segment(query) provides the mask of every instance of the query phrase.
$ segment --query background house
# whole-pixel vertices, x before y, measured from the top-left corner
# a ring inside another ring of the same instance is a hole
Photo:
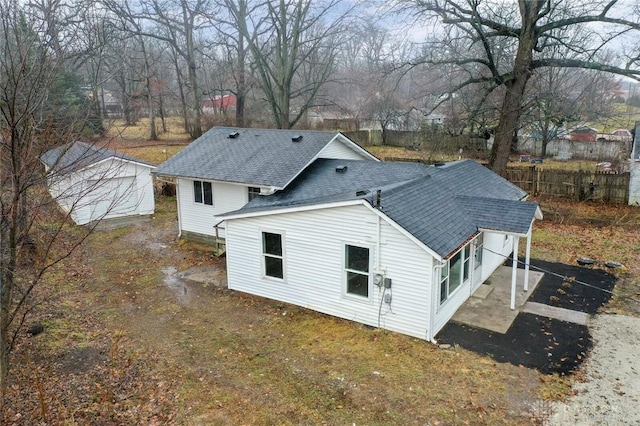
[[[226,127],[214,127],[174,156],[160,165],[154,172],[158,177],[176,183],[179,236],[222,246],[224,242],[225,227],[218,215],[239,209],[254,198],[284,189],[307,167],[317,158],[353,159],[378,161],[375,157],[340,133],[333,132],[271,129],[246,129]]]
[[[45,166],[49,191],[64,212],[69,214],[75,223],[81,225],[98,220],[153,214],[155,206],[152,177],[153,165],[103,147],[82,142],[76,142],[51,149],[40,158]]]
[[[219,115],[225,115],[229,113],[235,113],[237,102],[236,96],[232,94],[227,94],[223,95],[217,95],[211,98],[205,99],[202,106],[202,112],[206,114]]]
[[[339,317],[425,339],[432,340],[458,309],[512,252],[517,252],[519,239],[526,238],[529,247],[533,220],[542,216],[536,203],[521,201],[526,193],[484,167],[470,160],[452,163],[439,167],[417,164],[318,159],[284,189],[270,196],[256,198],[239,210],[220,215],[226,224],[228,286],[232,289],[294,304]]]
[[[595,142],[598,134],[598,130],[589,126],[583,125],[570,130],[569,133],[570,140],[574,141],[591,142]]]

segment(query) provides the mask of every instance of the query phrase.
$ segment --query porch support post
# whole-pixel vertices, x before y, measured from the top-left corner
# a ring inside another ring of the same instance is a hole
[[[532,229],[530,229],[528,235],[527,233],[526,248],[525,261],[524,284],[524,292],[528,291],[529,278],[530,260],[531,243],[532,235]]]
[[[513,254],[512,275],[511,290],[511,294],[510,309],[513,310],[515,309],[516,291],[517,263],[518,265],[518,253],[519,237],[514,235],[513,246]]]

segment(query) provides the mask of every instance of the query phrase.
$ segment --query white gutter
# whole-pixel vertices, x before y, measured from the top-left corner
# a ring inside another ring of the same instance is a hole
[[[178,180],[177,178],[175,183],[176,189],[176,200],[177,206],[178,226],[179,230],[178,237],[182,237],[182,228],[181,223],[182,225],[181,216],[181,205],[180,200],[181,200],[179,192],[180,192],[179,187]]]

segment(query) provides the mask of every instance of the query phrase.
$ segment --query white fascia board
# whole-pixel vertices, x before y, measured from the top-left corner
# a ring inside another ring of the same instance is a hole
[[[500,234],[504,235],[521,237],[525,237],[529,234],[531,230],[531,226],[530,225],[528,232],[525,233],[509,232],[496,229],[486,228],[479,227],[478,230],[482,232],[487,232]]]
[[[77,173],[85,171],[90,168],[100,165],[102,163],[113,160],[117,160],[122,162],[127,163],[135,164],[150,168],[151,170],[155,169],[155,166],[135,161],[133,161],[113,156],[90,164],[82,168],[68,172],[71,173]]]
[[[334,137],[330,142],[330,143],[334,141],[339,139],[353,150],[362,154],[374,161],[382,161],[376,157],[372,154],[357,144],[341,133],[337,133]]]
[[[535,216],[534,214],[535,219],[540,220],[544,219],[543,218],[543,214],[539,205],[538,205],[536,209]]]
[[[437,260],[441,262],[444,260],[441,256],[418,239],[416,237],[394,221],[388,216],[378,209],[377,209],[372,206],[367,202],[362,203],[377,215],[380,217],[406,237],[420,247]]]
[[[274,215],[279,214],[291,213],[340,207],[364,204],[369,204],[359,198],[355,200],[352,200],[329,203],[287,207],[280,209],[267,210],[243,213],[226,216],[217,216],[221,219],[220,223],[224,221],[239,219]]]
[[[380,161],[377,157],[360,147],[355,143],[340,133],[336,133],[336,135],[321,149],[311,158],[309,162],[304,165],[283,187],[273,187],[277,190],[282,190],[289,186],[290,183],[292,182],[305,170],[315,161],[319,158],[321,152],[332,142],[337,139],[346,144],[351,148],[375,161]]]

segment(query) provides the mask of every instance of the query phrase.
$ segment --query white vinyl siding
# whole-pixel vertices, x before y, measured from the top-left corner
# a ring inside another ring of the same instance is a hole
[[[504,263],[512,251],[513,241],[513,236],[507,236],[506,239],[504,234],[484,231],[484,251],[483,249],[482,281],[486,280],[498,267]]]
[[[182,230],[209,236],[216,236],[216,230],[214,227],[220,220],[216,215],[239,209],[246,204],[248,195],[246,186],[216,182],[212,182],[213,202],[213,206],[194,203],[194,187],[193,180],[189,179],[177,179],[178,192],[178,209],[180,217],[180,225]],[[217,236],[224,238],[224,224],[218,228]]]
[[[380,264],[376,266],[377,248],[377,215],[364,206],[348,206],[344,207],[230,220],[227,224],[227,267],[229,288],[298,305],[328,314],[426,339],[428,326],[432,284],[431,280],[432,258],[425,250],[409,240],[392,226],[381,220],[380,238]],[[371,274],[381,270],[394,284],[387,292],[392,294],[391,307],[385,303],[380,305],[383,289],[372,285],[370,295],[370,304],[344,296],[344,244],[368,247],[371,261]],[[286,229],[286,283],[276,282],[262,277],[260,232],[265,229]]]
[[[153,167],[128,161],[114,160],[105,160],[82,170],[62,176],[51,175],[48,179],[49,191],[53,197],[64,211],[70,214],[75,223],[82,225],[98,219],[108,219],[126,216],[153,214],[155,207],[152,178],[150,173]]]
[[[629,195],[628,205],[640,205],[640,161],[636,160],[632,160],[629,164],[630,168]],[[640,144],[640,136],[636,136],[637,139],[636,144]],[[640,150],[640,145],[635,150]]]
[[[360,160],[369,160],[370,158],[352,149],[336,138],[330,142],[327,146],[320,151],[318,158],[337,159]]]

